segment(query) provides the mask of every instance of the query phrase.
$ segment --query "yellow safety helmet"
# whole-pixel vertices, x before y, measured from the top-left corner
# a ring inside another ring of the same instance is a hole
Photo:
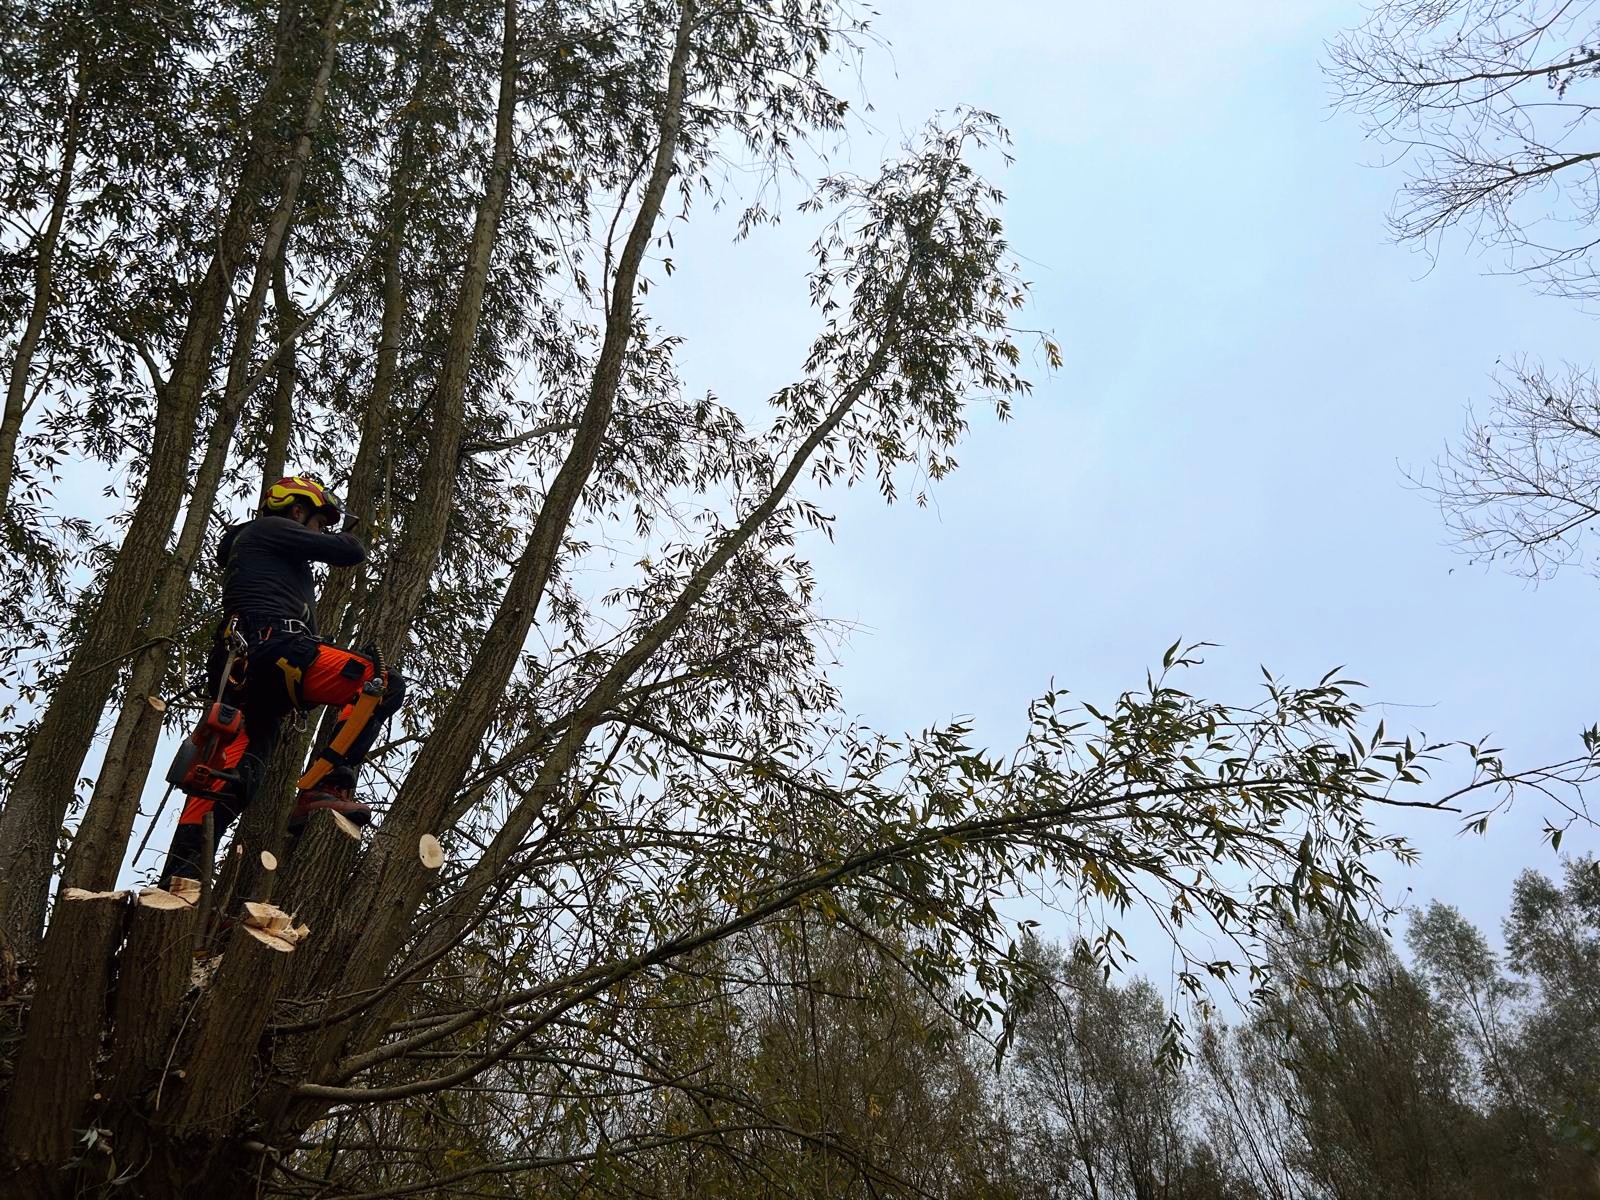
[[[271,512],[283,514],[296,503],[307,503],[316,511],[331,510],[333,520],[342,517],[342,502],[334,493],[312,477],[298,475],[281,478],[269,488],[266,495],[265,506]]]

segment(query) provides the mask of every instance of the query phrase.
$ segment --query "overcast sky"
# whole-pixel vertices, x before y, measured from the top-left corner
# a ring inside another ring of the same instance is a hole
[[[1497,356],[1585,359],[1594,327],[1580,310],[1489,272],[1499,264],[1457,238],[1435,264],[1389,241],[1384,220],[1402,172],[1383,168],[1352,117],[1334,113],[1319,65],[1325,41],[1361,19],[1358,4],[1328,2],[1093,5],[1024,0],[886,5],[861,78],[876,111],[852,135],[848,154],[859,171],[887,154],[933,110],[968,103],[999,113],[1014,134],[1017,164],[1002,177],[1010,236],[1036,291],[1029,323],[1056,331],[1067,361],[1004,426],[981,416],[930,510],[883,506],[870,488],[840,500],[837,546],[813,545],[826,615],[858,622],[839,675],[850,711],[881,729],[914,729],[968,713],[994,746],[1014,745],[1027,701],[1054,681],[1096,702],[1135,685],[1175,637],[1218,641],[1199,690],[1216,700],[1255,700],[1261,663],[1300,683],[1342,663],[1384,703],[1388,724],[1456,738],[1494,734],[1514,764],[1566,758],[1597,714],[1590,687],[1596,581],[1576,570],[1540,586],[1471,565],[1451,546],[1432,501],[1405,485],[1404,469],[1425,469],[1460,427],[1469,402],[1485,405]],[[665,323],[689,337],[682,357],[690,383],[734,402],[763,397],[794,376],[814,326],[802,286],[811,227],[795,221],[733,248],[726,225],[698,220],[676,234],[676,274],[650,295]],[[1476,838],[1441,816],[1386,822],[1422,847],[1420,867],[1386,872],[1393,891],[1450,901],[1496,937],[1512,880],[1527,865],[1554,870],[1537,805],[1525,804]],[[1153,971],[1163,948],[1146,942],[1142,954]]]

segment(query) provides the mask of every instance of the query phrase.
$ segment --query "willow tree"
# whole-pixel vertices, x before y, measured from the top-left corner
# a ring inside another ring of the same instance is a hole
[[[588,0],[582,3],[284,0],[276,6],[124,6],[165,22],[108,24],[103,36],[155,47],[178,81],[139,99],[192,173],[126,172],[120,142],[82,135],[70,178],[55,66],[6,82],[38,136],[23,228],[67,180],[57,230],[53,286],[38,340],[7,343],[42,407],[18,444],[38,458],[52,430],[102,429],[99,451],[132,480],[116,540],[88,548],[86,582],[45,623],[52,666],[21,726],[0,821],[0,918],[17,963],[0,1150],[32,1196],[104,1184],[153,1198],[239,1191],[388,1196],[467,1186],[519,1193],[547,1167],[580,1172],[684,1142],[715,1144],[728,1110],[691,1129],[614,1141],[586,1077],[599,1071],[672,1092],[684,1081],[629,1040],[646,1010],[711,947],[802,915],[866,943],[905,946],[893,964],[973,1027],[1000,1017],[1025,965],[997,905],[1043,875],[1060,880],[1067,906],[1108,916],[1092,943],[1105,964],[1121,958],[1116,912],[1147,904],[1174,936],[1186,988],[1217,978],[1263,987],[1275,928],[1312,913],[1339,961],[1381,901],[1373,859],[1409,852],[1374,826],[1371,809],[1424,779],[1433,750],[1367,733],[1347,681],[1270,685],[1258,703],[1210,704],[1176,686],[1193,656],[1174,646],[1160,676],[1099,710],[1054,691],[1030,705],[1025,740],[1006,754],[978,750],[960,723],[897,739],[846,723],[828,677],[812,576],[799,548],[828,488],[870,479],[891,499],[907,477],[941,478],[976,405],[1009,416],[1027,360],[1057,357],[1013,328],[1025,300],[998,217],[1004,131],[977,111],[933,124],[873,176],[828,175],[798,214],[820,230],[806,279],[818,330],[786,387],[730,405],[686,393],[673,362],[678,339],[646,310],[651,273],[670,270],[671,223],[703,212],[733,169],[786,174],[809,134],[842,129],[847,108],[826,86],[863,24],[844,0]],[[322,623],[403,663],[418,696],[372,780],[383,819],[365,841],[324,815],[286,844],[292,757],[251,805],[201,907],[185,892],[116,892],[162,722],[192,716],[184,687],[204,643],[213,513],[246,510],[284,461],[314,466],[347,489],[375,551],[364,572],[328,580]],[[479,1113],[470,1144],[443,1145],[438,1113]],[[118,96],[86,91],[78,127],[96,129]],[[402,1140],[351,1155],[353,1130],[381,1128]],[[761,1107],[736,1118],[826,1142]],[[37,269],[45,241],[26,236],[11,249]],[[44,62],[31,43],[7,46],[7,64]],[[1488,757],[1470,787],[1508,783]],[[84,360],[93,378],[33,365]],[[126,303],[95,301],[110,280]]]

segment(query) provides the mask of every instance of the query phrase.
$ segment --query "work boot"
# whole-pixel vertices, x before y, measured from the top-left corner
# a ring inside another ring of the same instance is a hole
[[[351,787],[328,784],[320,784],[312,788],[300,790],[288,823],[289,833],[298,833],[305,825],[314,811],[325,809],[338,812],[360,828],[371,823],[372,811],[368,805],[354,798]]]

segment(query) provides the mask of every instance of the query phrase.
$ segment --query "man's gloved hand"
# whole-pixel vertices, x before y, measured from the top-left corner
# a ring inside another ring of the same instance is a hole
[[[361,522],[361,518],[357,515],[353,513],[346,513],[341,524],[338,529],[338,532],[345,533],[352,533]]]

